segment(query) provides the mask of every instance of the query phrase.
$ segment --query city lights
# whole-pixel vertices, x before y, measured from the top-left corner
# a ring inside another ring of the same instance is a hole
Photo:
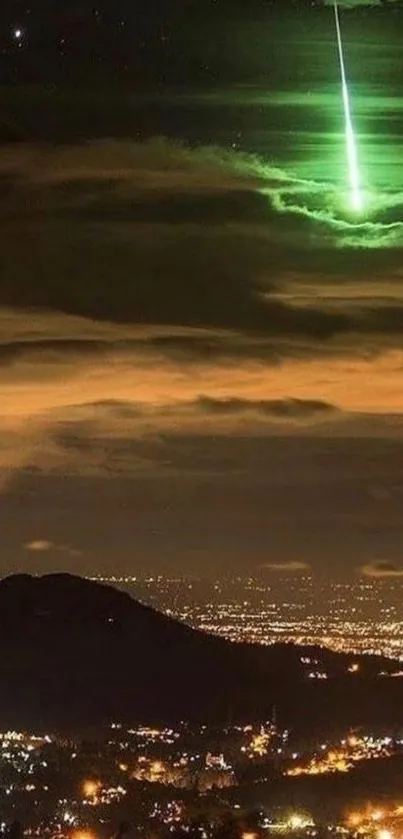
[[[327,647],[337,652],[352,654],[346,666],[346,672],[351,678],[363,675],[362,666],[353,657],[360,654],[380,655],[403,661],[403,622],[400,618],[401,610],[401,592],[398,582],[392,579],[379,585],[379,581],[359,578],[343,582],[331,579],[319,584],[310,576],[301,575],[298,579],[292,578],[266,582],[258,578],[203,581],[192,580],[191,589],[185,580],[160,576],[148,577],[101,577],[97,579],[123,587],[145,602],[177,619],[205,632],[216,634],[234,642],[258,643],[264,645],[280,642],[311,646]],[[301,662],[307,678],[320,681],[329,677],[321,662],[302,655]],[[395,667],[395,672],[379,672],[382,677],[398,676],[402,673]],[[355,602],[354,613],[346,604]]]
[[[367,735],[360,737],[356,735],[351,735],[339,743],[336,748],[322,748],[318,754],[313,756],[309,762],[289,768],[285,773],[290,776],[315,775],[328,774],[340,772],[347,773],[359,762],[389,757],[394,753],[394,746],[390,737],[375,738]],[[382,811],[376,810],[371,813],[372,821],[379,821],[382,817]],[[349,817],[359,820],[359,815]]]
[[[86,798],[90,798],[96,796],[101,786],[100,782],[90,780],[86,780],[83,784],[83,791]]]
[[[378,839],[393,839],[393,835],[391,831],[387,829],[381,829],[378,833]]]
[[[313,824],[312,819],[302,814],[297,813],[293,813],[290,817],[288,821],[288,825],[290,829],[295,831],[300,830],[308,826],[312,826]]]
[[[342,740],[325,742],[315,739],[301,752],[295,749],[290,732],[267,720],[258,726],[252,722],[218,727],[204,723],[191,725],[184,721],[173,727],[150,728],[115,722],[108,727],[91,757],[93,776],[85,777],[83,767],[88,765],[87,745],[51,736],[14,731],[0,734],[2,768],[13,772],[13,778],[3,789],[4,801],[26,803],[30,814],[26,834],[33,839],[104,839],[104,831],[96,829],[126,801],[129,809],[137,799],[139,782],[148,790],[149,803],[142,817],[145,825],[154,826],[150,833],[181,827],[187,833],[195,795],[211,795],[214,802],[238,812],[237,796],[243,772],[250,773],[260,786],[259,796],[266,787],[269,772],[285,783],[297,776],[352,772],[361,763],[403,755],[403,742],[390,734],[348,730]],[[399,801],[392,807],[380,806],[375,803],[371,806],[352,811],[343,824],[333,825],[336,834],[348,831],[365,839],[400,839],[403,834],[403,806]],[[261,828],[272,834],[294,834],[310,839],[316,835],[315,817],[297,808],[274,817],[262,811]],[[240,839],[263,839],[260,830],[243,823]],[[58,766],[67,766],[71,782],[65,794],[60,788]],[[42,821],[36,804],[44,794],[51,804],[47,821]],[[204,824],[199,839],[214,839],[214,828]],[[310,655],[308,665],[312,666],[315,660]],[[48,759],[48,749],[53,759]]]

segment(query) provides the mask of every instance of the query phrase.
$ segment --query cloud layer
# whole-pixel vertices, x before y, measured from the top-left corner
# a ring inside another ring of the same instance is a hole
[[[115,513],[111,528],[122,537],[122,555],[127,558],[134,521],[144,556],[177,550],[180,556],[247,556],[252,565],[295,574],[322,560],[324,538],[331,563],[340,553],[352,567],[367,556],[368,545],[384,542],[394,563],[401,543],[396,530],[401,495],[400,464],[403,423],[403,300],[401,262],[403,243],[403,193],[397,188],[370,200],[367,217],[357,222],[342,208],[336,185],[275,167],[258,157],[214,148],[188,149],[163,139],[141,144],[106,142],[65,149],[27,148],[4,150],[0,159],[2,194],[0,320],[0,464],[2,493],[17,523],[22,496],[26,510],[40,505],[39,532],[49,534],[45,541],[36,537],[28,512],[23,539],[30,554],[74,556],[66,521],[74,522],[73,542],[89,548],[86,528],[103,535],[101,554],[108,539],[98,512],[105,492]],[[363,573],[381,577],[379,565],[368,564]]]

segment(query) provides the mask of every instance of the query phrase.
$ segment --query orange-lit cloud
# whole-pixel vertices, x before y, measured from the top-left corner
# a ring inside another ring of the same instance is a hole
[[[108,142],[63,149],[15,148],[1,151],[0,170],[13,185],[4,200],[0,240],[3,273],[0,294],[0,490],[15,501],[17,545],[52,541],[52,550],[30,549],[30,559],[66,560],[87,531],[90,504],[97,505],[103,491],[109,492],[107,508],[124,485],[129,496],[127,544],[144,523],[144,544],[156,543],[172,527],[172,546],[183,537],[184,551],[207,553],[224,532],[235,533],[234,523],[245,522],[245,548],[238,538],[227,550],[252,552],[254,568],[265,562],[274,570],[306,571],[312,549],[318,555],[332,551],[354,567],[389,533],[397,534],[401,497],[398,453],[403,434],[403,395],[400,378],[403,364],[403,291],[399,243],[402,232],[400,206],[388,208],[396,220],[388,226],[369,221],[358,227],[315,211],[324,187],[294,177],[254,156],[213,149],[189,150],[162,139],[142,144]],[[59,495],[37,501],[37,493],[63,476],[60,497],[70,492],[66,519],[59,515]],[[32,530],[37,505],[54,519],[54,530],[44,516]],[[33,505],[23,535],[18,528],[24,511]],[[124,490],[115,521],[124,516],[126,498]],[[397,536],[389,554],[394,560],[399,548]],[[289,564],[276,561],[283,556],[300,556]],[[131,504],[142,508],[139,516],[131,516]],[[80,521],[80,538],[69,533]]]
[[[23,544],[23,548],[27,551],[37,554],[52,552],[58,552],[65,553],[71,556],[80,556],[81,552],[75,548],[68,545],[58,544],[46,539],[32,539],[32,540]]]
[[[291,561],[279,562],[270,562],[262,564],[260,567],[263,570],[284,573],[310,572],[311,567],[308,563],[296,560],[289,560]]]
[[[402,578],[403,576],[403,568],[391,562],[380,560],[364,564],[360,569],[361,575],[371,578],[379,579]]]
[[[245,346],[241,357],[195,357],[185,350],[176,355],[171,345],[150,343],[142,332],[128,326],[122,328],[123,343],[117,338],[117,325],[53,314],[33,314],[31,329],[36,322],[41,338],[35,342],[24,337],[8,344],[9,359],[0,370],[1,399],[0,424],[3,445],[0,454],[3,482],[22,466],[30,463],[46,470],[61,467],[85,472],[106,459],[105,446],[113,446],[113,441],[140,439],[167,433],[233,435],[273,435],[280,434],[328,436],[385,437],[400,438],[403,431],[403,399],[399,384],[403,353],[396,349],[369,358],[339,355],[323,358],[283,358],[280,364],[250,357]],[[15,333],[23,336],[29,324],[29,313],[8,310],[3,316]],[[231,337],[192,329],[183,338],[204,342],[209,338],[227,345]],[[60,447],[60,440],[74,437],[87,443],[82,451]],[[149,470],[143,457],[126,464],[129,469]],[[87,342],[75,337],[75,331],[82,336],[87,332]]]
[[[24,544],[24,549],[34,552],[46,552],[51,550],[54,548],[54,544],[50,541],[45,539],[36,539]]]

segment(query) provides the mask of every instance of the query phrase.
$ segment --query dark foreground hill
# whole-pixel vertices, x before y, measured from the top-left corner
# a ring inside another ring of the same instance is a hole
[[[95,726],[115,720],[154,722],[183,719],[225,721],[268,717],[275,704],[280,722],[290,726],[309,729],[331,723],[345,725],[367,722],[399,723],[403,716],[403,679],[378,676],[381,670],[397,668],[393,663],[370,657],[361,657],[359,674],[348,673],[352,657],[321,650],[283,645],[268,647],[234,644],[193,630],[137,602],[121,591],[77,577],[60,574],[41,577],[16,575],[0,581],[0,659],[1,663],[0,726],[65,728]],[[330,678],[322,682],[307,678],[307,667],[300,660],[307,655],[317,659]]]

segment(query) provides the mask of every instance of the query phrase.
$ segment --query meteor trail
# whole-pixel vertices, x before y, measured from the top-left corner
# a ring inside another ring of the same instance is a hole
[[[349,93],[346,76],[343,45],[342,40],[338,5],[337,0],[334,0],[334,10],[337,36],[340,65],[345,119],[345,129],[347,158],[351,191],[351,199],[352,207],[357,211],[362,210],[363,202],[360,185],[360,179],[356,140],[352,119]]]

